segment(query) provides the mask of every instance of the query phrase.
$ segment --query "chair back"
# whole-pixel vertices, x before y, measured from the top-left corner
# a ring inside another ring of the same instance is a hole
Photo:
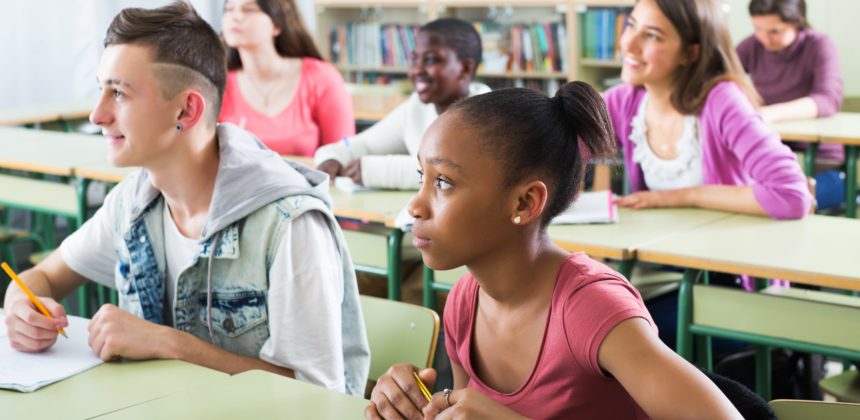
[[[799,400],[774,400],[769,403],[776,413],[778,419],[783,420],[805,420],[809,419],[820,420],[833,420],[856,419],[860,418],[860,404],[832,402]]]
[[[400,363],[408,363],[423,368],[432,366],[440,325],[439,317],[433,310],[407,303],[362,295],[360,296],[371,354],[370,380],[377,380],[390,366]]]

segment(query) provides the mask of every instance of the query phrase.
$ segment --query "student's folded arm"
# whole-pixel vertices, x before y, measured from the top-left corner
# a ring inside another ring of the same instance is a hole
[[[665,418],[680,419],[689,418],[740,419],[741,415],[721,391],[706,377],[698,370],[664,345],[646,320],[634,317],[626,319],[615,326],[605,337],[598,350],[598,361],[601,367],[619,381],[619,382],[649,417],[657,419]]]
[[[377,123],[358,134],[350,137],[348,142],[339,141],[320,147],[315,153],[313,162],[317,165],[327,160],[336,160],[345,166],[354,160],[366,155],[408,153],[404,141],[404,122],[407,112],[406,103],[399,106]]]
[[[831,38],[823,37],[817,40],[816,59],[816,69],[813,73],[813,79],[812,90],[809,96],[817,106],[817,116],[824,117],[837,113],[842,104],[843,98],[843,82],[840,61],[836,45]]]
[[[177,330],[171,330],[174,335],[170,358],[181,360],[233,375],[250,370],[263,370],[289,377],[295,377],[294,370],[268,363],[260,359],[239,355],[220,348],[202,340],[190,334]]]
[[[710,124],[717,124],[720,139],[732,152],[740,164],[743,171],[751,177],[753,181],[751,188],[753,196],[764,211],[774,219],[799,219],[807,214],[812,204],[812,197],[807,185],[806,178],[790,149],[782,143],[778,134],[773,131],[762,121],[748,100],[734,83],[722,83],[714,88],[717,97],[710,100],[716,108],[709,114],[714,120]]]
[[[333,234],[323,214],[310,210],[284,225],[284,234],[269,271],[268,313],[269,317],[269,336],[259,352],[260,360],[292,369],[297,379],[341,392],[345,391],[345,368],[343,335],[344,321],[341,309],[341,302],[350,296],[344,296],[343,268]]]
[[[402,154],[398,155],[370,155],[362,157],[361,164],[362,180],[366,187],[406,190],[414,190],[418,189],[418,183],[420,179],[418,172],[418,162],[416,158],[409,155]]]

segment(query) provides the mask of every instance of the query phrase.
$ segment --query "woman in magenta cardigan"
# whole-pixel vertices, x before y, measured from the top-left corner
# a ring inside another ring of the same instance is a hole
[[[617,199],[620,205],[633,208],[666,207],[696,207],[750,214],[765,215],[778,219],[800,219],[809,211],[812,201],[805,178],[792,153],[763,122],[750,101],[757,97],[745,81],[743,70],[735,53],[718,0],[641,0],[636,3],[621,39],[624,58],[622,76],[625,83],[606,91],[605,97],[619,145],[623,149],[625,166],[633,194]]]

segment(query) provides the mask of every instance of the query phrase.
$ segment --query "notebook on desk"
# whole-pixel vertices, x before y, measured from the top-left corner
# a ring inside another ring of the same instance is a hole
[[[365,185],[358,184],[353,181],[351,177],[339,176],[334,179],[334,187],[342,192],[350,194],[355,193],[374,191],[378,191],[378,189],[364,186]]]
[[[600,191],[586,192],[581,193],[570,207],[551,221],[552,225],[567,224],[615,223],[619,221],[619,212],[615,203],[613,193],[609,190]]]
[[[25,392],[31,392],[50,384],[67,378],[103,363],[92,351],[88,343],[87,319],[68,315],[69,325],[65,330],[70,338],[59,337],[56,343],[49,349],[40,353],[26,353],[13,349],[10,344],[4,315],[0,314],[0,388],[9,389]]]

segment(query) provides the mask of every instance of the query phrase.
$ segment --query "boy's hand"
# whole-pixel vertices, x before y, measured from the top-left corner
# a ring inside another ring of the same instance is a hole
[[[120,309],[112,304],[106,304],[101,307],[91,320],[88,326],[89,336],[89,344],[95,354],[103,360],[108,361],[124,358],[136,360],[157,359],[173,359],[177,358],[172,352],[178,331],[172,328],[159,325],[149,322]]]
[[[49,318],[41,313],[23,292],[19,292],[19,296],[9,299],[5,312],[5,318],[10,344],[14,349],[24,352],[40,352],[48,349],[56,342],[59,328],[66,328],[69,324],[63,306],[50,297],[37,297],[54,318]]]

